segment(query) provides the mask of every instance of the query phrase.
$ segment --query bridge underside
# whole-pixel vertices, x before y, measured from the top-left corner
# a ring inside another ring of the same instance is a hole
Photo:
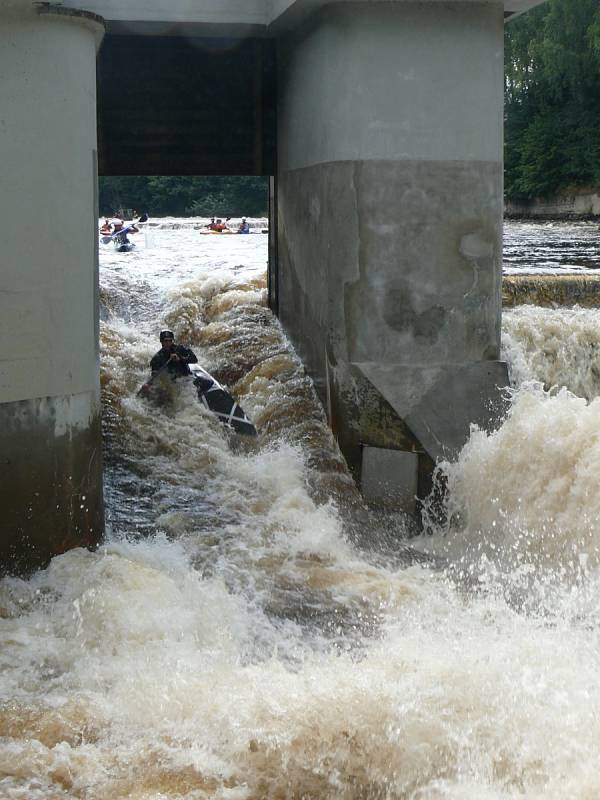
[[[98,59],[98,162],[100,175],[271,175],[275,173],[276,123],[275,44],[270,39],[190,36],[143,36],[106,34]]]

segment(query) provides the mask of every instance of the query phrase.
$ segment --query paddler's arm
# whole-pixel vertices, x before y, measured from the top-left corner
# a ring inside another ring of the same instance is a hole
[[[157,372],[167,363],[160,356],[160,352],[154,355],[150,361],[149,365],[153,376]]]
[[[175,359],[187,364],[193,363],[197,363],[198,359],[194,352],[190,349],[181,345],[180,345],[176,354],[179,358]]]

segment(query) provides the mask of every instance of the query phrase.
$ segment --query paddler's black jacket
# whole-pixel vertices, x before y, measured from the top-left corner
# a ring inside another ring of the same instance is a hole
[[[167,370],[173,377],[189,375],[190,371],[188,364],[193,363],[197,363],[198,359],[192,350],[182,345],[173,345],[168,351],[162,348],[151,358],[150,365],[153,375],[165,365],[169,360],[170,356],[174,353],[179,356],[180,361],[173,361],[168,365]]]

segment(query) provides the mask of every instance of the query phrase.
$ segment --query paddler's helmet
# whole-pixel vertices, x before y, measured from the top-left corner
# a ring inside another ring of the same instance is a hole
[[[172,331],[168,330],[162,330],[159,335],[159,338],[161,342],[165,339],[169,338],[174,340],[174,334]]]

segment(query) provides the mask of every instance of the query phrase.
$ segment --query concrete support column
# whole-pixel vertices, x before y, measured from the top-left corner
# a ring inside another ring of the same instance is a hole
[[[507,382],[505,366],[499,362],[502,212],[503,2],[441,2],[344,3],[325,7],[279,44],[278,166],[279,313],[328,404],[330,416],[345,455],[360,481],[365,445],[416,453],[420,458],[400,458],[399,496],[417,481],[423,495],[433,461],[454,456],[467,438],[471,421],[488,427],[493,416],[488,403],[498,401],[498,387]]]
[[[90,546],[98,540],[103,530],[97,293],[96,51],[104,29],[100,19],[86,12],[47,7],[22,0],[5,0],[0,9],[0,200],[3,231],[0,280],[0,460],[0,569],[25,570],[44,564],[53,555],[75,546]]]

